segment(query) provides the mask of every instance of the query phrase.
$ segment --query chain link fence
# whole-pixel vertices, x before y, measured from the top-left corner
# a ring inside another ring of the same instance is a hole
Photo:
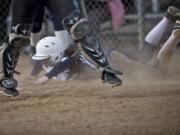
[[[92,25],[97,36],[101,42],[104,48],[105,47],[117,48],[121,49],[125,46],[141,47],[143,44],[144,37],[147,32],[156,24],[163,15],[169,5],[177,5],[178,0],[172,0],[174,1],[166,0],[147,0],[149,1],[143,0],[73,0],[78,2],[81,8],[83,13],[89,20]],[[0,38],[1,42],[5,37],[6,33],[6,18],[8,14],[9,10],[10,0],[1,0],[0,3],[1,7],[0,8]]]
[[[6,33],[7,29],[6,20],[9,12],[10,0],[1,0],[0,3],[0,43],[2,43],[6,37],[7,35],[7,31]]]
[[[84,0],[84,3],[86,8],[87,16],[94,28],[98,37],[105,48],[110,47],[118,49],[122,49],[126,47],[133,47],[138,48],[138,49],[142,47],[144,42],[144,38],[147,32],[163,17],[166,10],[169,5],[175,5],[179,4],[178,0],[172,0],[174,1],[166,0],[147,0],[149,1],[141,0]],[[116,28],[114,25],[113,27],[115,21],[116,23]],[[123,13],[119,12],[124,12],[124,15]]]

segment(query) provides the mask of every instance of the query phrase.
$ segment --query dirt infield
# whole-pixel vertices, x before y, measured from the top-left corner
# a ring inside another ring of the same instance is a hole
[[[22,76],[17,76],[18,80],[20,80],[19,87],[21,95],[15,98],[9,98],[0,94],[0,135],[180,135],[180,72],[179,59],[177,56],[173,63],[171,75],[169,78],[164,79],[144,80],[142,79],[137,81],[124,76],[124,84],[120,87],[116,88],[112,88],[106,85],[102,84],[100,80],[95,79],[83,80],[73,80],[66,82],[58,83],[60,82],[50,82],[45,85],[35,85],[28,79],[30,68],[26,58],[21,58],[17,70],[21,71]]]

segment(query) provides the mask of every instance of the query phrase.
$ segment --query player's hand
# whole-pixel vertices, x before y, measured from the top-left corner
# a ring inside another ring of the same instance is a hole
[[[45,76],[44,76],[40,78],[35,81],[36,84],[44,84],[48,82],[49,80],[49,78]]]

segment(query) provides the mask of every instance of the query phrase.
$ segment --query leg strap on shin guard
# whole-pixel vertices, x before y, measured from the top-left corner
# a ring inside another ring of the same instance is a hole
[[[14,46],[9,45],[6,43],[4,43],[2,47],[1,45],[1,62],[0,60],[1,64],[1,79],[6,78],[13,78],[14,69],[15,69],[19,56],[20,52],[19,48],[15,48]]]

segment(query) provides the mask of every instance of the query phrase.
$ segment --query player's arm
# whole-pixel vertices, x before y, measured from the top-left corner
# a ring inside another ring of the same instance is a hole
[[[65,59],[56,64],[54,68],[50,71],[47,73],[42,77],[37,80],[37,83],[43,84],[47,82],[52,78],[55,76],[56,76],[61,73],[65,71],[65,70],[69,68],[72,62],[72,59],[68,58],[65,58]]]

